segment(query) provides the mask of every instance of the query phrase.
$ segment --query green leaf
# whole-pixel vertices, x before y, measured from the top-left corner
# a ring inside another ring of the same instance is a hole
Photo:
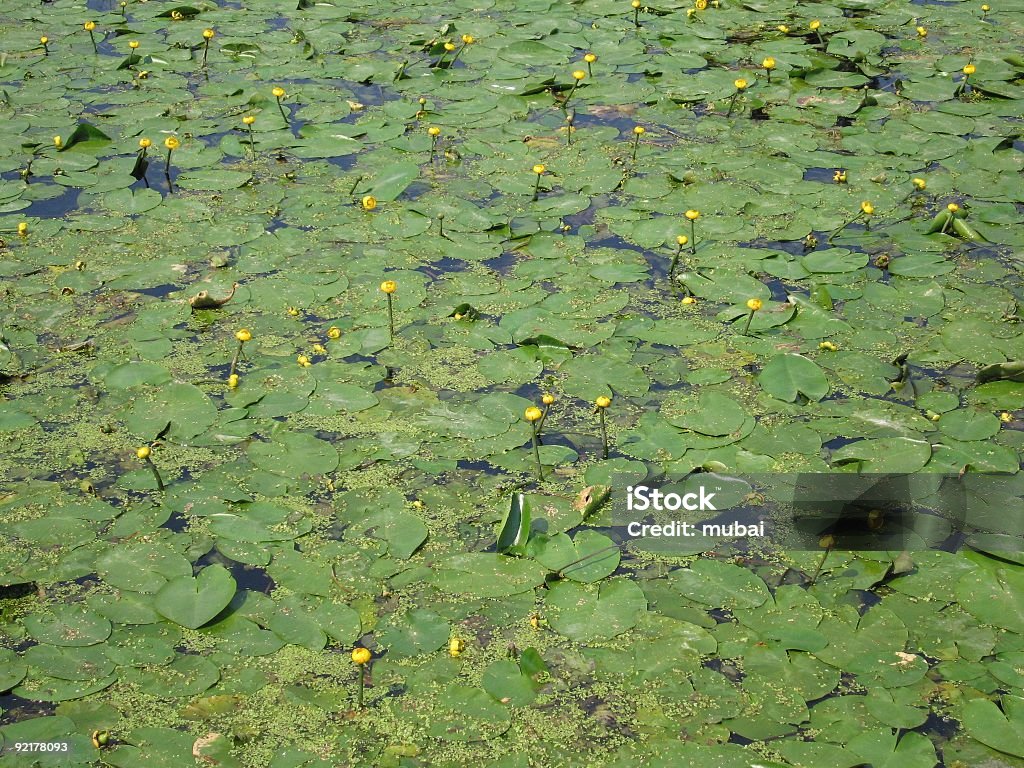
[[[227,569],[219,565],[212,565],[203,569],[195,579],[191,575],[178,577],[170,581],[156,593],[153,606],[162,615],[173,622],[191,629],[196,629],[213,619],[229,604],[236,591],[236,582]]]
[[[801,395],[811,401],[821,400],[829,391],[829,383],[821,369],[812,361],[798,354],[787,353],[775,356],[766,365],[757,380],[763,390],[772,396],[788,402],[795,402]]]
[[[987,699],[977,698],[971,699],[964,703],[961,709],[960,719],[964,727],[972,737],[986,745],[1001,752],[1024,758],[1024,698],[1004,693],[1001,697],[1002,710],[996,703]]]
[[[509,510],[506,514],[499,528],[497,540],[497,552],[501,554],[523,554],[530,535],[531,517],[530,505],[525,495],[520,493],[512,496]]]

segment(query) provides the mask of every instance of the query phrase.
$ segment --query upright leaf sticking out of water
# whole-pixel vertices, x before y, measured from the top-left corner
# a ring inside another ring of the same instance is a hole
[[[502,522],[499,531],[497,541],[497,550],[499,554],[522,555],[529,538],[531,519],[530,505],[524,494],[513,494],[509,510]]]

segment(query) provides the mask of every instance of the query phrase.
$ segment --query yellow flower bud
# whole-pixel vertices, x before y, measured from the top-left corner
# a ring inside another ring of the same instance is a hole
[[[178,138],[174,136],[168,136],[164,141],[164,146],[169,150],[177,150],[180,146],[180,142]]]
[[[43,37],[40,37],[40,43],[44,46],[45,46],[49,43],[49,38],[45,36],[41,36]]]
[[[475,43],[475,39],[472,35],[468,34],[464,34],[461,38],[463,43],[467,45],[471,45],[471,44]]]
[[[228,378],[228,387],[232,389],[237,388],[239,384],[240,378],[238,374],[231,374]]]
[[[287,312],[290,316],[294,317],[299,315],[300,314],[299,310],[295,307],[288,307]]]
[[[760,299],[754,298],[750,298],[746,303],[747,308],[753,312],[762,309],[763,303]]]
[[[17,226],[17,231],[19,235],[23,236],[27,235],[28,231],[28,224],[25,222],[20,222]]]
[[[571,73],[573,78],[578,81],[582,81],[586,76],[586,72],[583,70],[576,70]]]
[[[336,340],[340,338],[341,334],[341,330],[336,326],[332,326],[328,329],[327,334],[328,338],[332,340]]]
[[[449,52],[453,51],[457,48],[456,47],[453,43],[449,41],[450,42],[445,42],[443,46],[445,50]]]
[[[1002,412],[999,416],[1001,422],[1006,423],[1013,421],[1013,417],[1010,413],[1006,412]]]
[[[149,458],[151,454],[151,448],[148,446],[143,446],[136,449],[136,455],[139,460],[145,460]]]
[[[830,549],[834,548],[837,542],[836,537],[832,534],[828,534],[819,538],[819,547],[826,549]]]
[[[922,38],[924,38],[927,36],[928,32],[926,28],[922,26],[917,26],[916,29],[917,35]]]
[[[537,421],[543,417],[543,413],[541,409],[535,406],[529,406],[524,413],[524,419],[529,422],[532,423]]]
[[[95,21],[86,21],[83,26],[86,31],[91,31],[95,30],[96,26]]]
[[[377,202],[376,198],[370,195],[367,195],[362,198],[361,203],[362,208],[367,211],[371,211],[377,207]]]
[[[951,213],[955,213],[959,211],[959,205],[951,202],[947,206],[947,210]]]
[[[393,294],[397,289],[397,282],[390,280],[385,280],[380,285],[380,290],[387,294]]]
[[[546,170],[546,166],[542,164],[535,164],[532,169],[535,174],[540,175],[544,174]]]
[[[56,149],[61,149],[63,146],[63,141],[61,136],[58,135],[53,137],[53,143]]]
[[[297,356],[297,362],[299,366],[304,367],[308,367],[312,364],[308,356],[301,354]]]
[[[351,658],[354,663],[361,666],[367,664],[372,658],[372,654],[367,648],[357,647],[352,651]]]
[[[784,34],[788,34],[790,32],[790,28],[786,25],[778,25],[777,28],[778,31]]]
[[[451,638],[449,645],[449,655],[454,658],[460,656],[465,646],[463,641],[458,638]]]
[[[694,5],[695,9],[701,11],[706,10],[708,4],[708,0],[694,0]]]
[[[685,306],[693,305],[697,302],[696,298],[692,296],[686,296],[681,300],[681,304]]]
[[[743,78],[739,78],[734,81],[734,85],[737,91],[742,91],[746,89],[748,85],[747,81]]]
[[[152,144],[150,139],[145,137],[140,139],[138,143],[140,148],[144,149],[148,149]]]
[[[138,41],[133,40],[128,42],[128,47],[134,51],[135,50],[141,45]]]
[[[867,201],[863,201],[860,206],[861,212],[866,216],[872,216],[875,210],[873,204]]]
[[[694,221],[700,217],[700,211],[693,209],[691,209],[686,211],[684,215],[689,221]]]
[[[963,67],[963,73],[968,76],[973,75],[976,71],[976,66],[972,64],[968,64]]]
[[[764,58],[761,65],[763,69],[770,70],[776,68],[776,62],[774,58],[769,56]]]
[[[683,246],[687,244],[689,240],[688,236],[684,235],[680,235],[676,237],[676,241],[679,246]]]
[[[428,130],[428,134],[432,137],[436,137],[440,135],[441,131],[439,127],[435,126],[431,126]]]
[[[611,399],[606,396],[599,396],[595,401],[595,405],[599,408],[603,409],[609,407],[611,403]]]
[[[211,40],[215,36],[215,32],[212,28],[204,29],[202,35],[205,40]]]
[[[315,343],[312,348],[313,353],[319,355],[323,355],[327,353],[327,351],[325,347],[319,343]]]
[[[541,399],[544,405],[552,405],[555,401],[555,397],[551,394],[544,394]]]
[[[236,332],[235,337],[239,342],[244,343],[251,341],[252,337],[251,332],[247,329],[243,328]]]
[[[597,61],[597,57],[594,53],[588,53],[584,55],[584,61],[588,63],[593,63]]]
[[[816,31],[820,29],[821,25],[820,20],[812,20],[809,24],[809,29],[812,31]]]
[[[645,128],[642,126],[638,125],[634,127],[633,132],[636,135],[641,135],[645,133]]]
[[[281,87],[277,86],[272,89],[271,93],[275,98],[280,99],[286,96],[286,91]]]
[[[926,189],[927,183],[923,178],[916,177],[912,179],[912,183],[915,188],[920,191]]]
[[[641,0],[631,0],[631,7],[635,9],[639,9],[642,5]]]
[[[243,125],[250,126],[254,124],[256,118],[252,115],[247,115],[242,118]]]

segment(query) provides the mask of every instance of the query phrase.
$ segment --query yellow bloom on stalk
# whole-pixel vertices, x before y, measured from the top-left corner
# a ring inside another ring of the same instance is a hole
[[[788,34],[790,32],[790,28],[786,25],[778,25],[777,28],[778,31],[784,34]]]
[[[951,202],[947,206],[947,210],[951,213],[955,213],[959,211],[959,205]]]
[[[641,135],[645,133],[645,128],[642,126],[634,126],[633,133],[638,136]]]
[[[917,26],[916,31],[919,37],[924,38],[927,36],[928,32],[926,28],[922,26]]]
[[[311,362],[308,356],[301,354],[297,356],[297,362],[299,366],[304,367],[310,367],[312,363]]]
[[[457,48],[454,44],[449,41],[449,42],[444,43],[444,49],[449,52],[453,51]]]
[[[352,651],[351,658],[354,663],[361,666],[367,664],[372,658],[372,654],[367,648],[357,647]]]
[[[861,211],[864,215],[869,216],[873,215],[874,211],[874,207],[873,204],[867,201],[863,201],[860,206]]]
[[[133,40],[128,42],[128,47],[134,51],[135,50],[141,45],[138,41]]]
[[[45,36],[41,36],[43,37],[40,37],[40,43],[45,46],[49,43],[49,38]]]
[[[542,403],[545,405],[550,405],[554,403],[555,399],[554,395],[548,394],[544,394],[541,399]]]
[[[976,71],[976,66],[972,64],[968,64],[963,67],[963,73],[968,76],[973,75]]]
[[[841,184],[847,182],[847,172],[842,169],[838,169],[834,172],[833,181]]]
[[[679,246],[683,246],[687,244],[689,240],[688,236],[684,235],[680,235],[676,237],[676,241]]]
[[[532,169],[535,174],[540,175],[544,174],[546,170],[546,166],[542,164],[535,164]]]
[[[390,280],[386,280],[380,284],[380,290],[387,294],[393,294],[397,289],[397,282]]]
[[[761,64],[761,67],[767,70],[773,70],[776,66],[776,60],[772,57],[769,56],[764,58]]]
[[[327,330],[327,335],[329,339],[336,340],[340,338],[341,334],[341,330],[336,326],[332,326]]]
[[[576,70],[571,73],[573,78],[578,81],[582,81],[586,76],[586,72],[583,70]]]
[[[208,28],[203,31],[202,35],[205,40],[211,40],[215,36],[215,32],[212,28]]]
[[[528,422],[532,423],[537,421],[543,417],[543,413],[541,409],[535,406],[529,406],[524,413],[524,419]]]
[[[1001,422],[1005,423],[1009,423],[1013,420],[1013,416],[1008,412],[1002,412],[999,416]]]
[[[164,141],[164,145],[167,149],[172,151],[178,149],[180,146],[180,141],[177,137],[173,136],[168,136]]]
[[[53,141],[55,148],[59,150],[63,147],[63,141],[61,136],[58,135],[53,137]]]
[[[597,57],[595,54],[588,52],[583,57],[585,62],[589,63],[593,63],[597,61]]]
[[[611,399],[606,396],[599,396],[595,401],[595,405],[599,408],[603,409],[609,407],[611,403]]]
[[[231,374],[228,378],[228,387],[232,389],[237,388],[240,380],[239,374]]]
[[[86,21],[83,26],[86,31],[91,31],[95,30],[96,26],[95,21]]]
[[[753,312],[762,309],[764,303],[760,299],[754,298],[747,300],[746,307]]]
[[[475,37],[469,34],[465,34],[460,38],[464,44],[469,45],[475,43]]]
[[[838,350],[838,346],[830,341],[824,341],[819,344],[819,349],[834,352]]]
[[[739,78],[734,81],[734,85],[737,91],[741,91],[745,90],[748,86],[748,82],[743,78]]]
[[[694,221],[700,217],[700,211],[693,209],[691,209],[686,211],[684,215],[689,221]]]
[[[151,448],[148,446],[141,446],[136,451],[136,455],[139,460],[145,460],[149,458],[151,454]]]
[[[242,118],[243,125],[250,126],[254,124],[256,118],[252,115],[247,115]]]
[[[987,4],[984,4],[980,6],[983,13],[988,13],[991,9],[991,7]]]
[[[915,177],[910,181],[917,191],[922,191],[926,189],[927,183],[923,178]]]
[[[20,236],[26,236],[28,233],[28,226],[27,222],[20,222],[17,226],[17,231]]]
[[[631,7],[635,9],[639,9],[642,5],[641,0],[631,0]]]
[[[152,141],[148,138],[143,137],[138,141],[140,149],[147,149],[152,145]]]
[[[362,198],[361,203],[362,208],[367,211],[371,211],[377,207],[377,202],[376,198],[370,195],[367,195]]]
[[[695,304],[698,300],[692,296],[686,296],[680,301],[683,305],[687,306]]]
[[[449,645],[449,655],[454,658],[460,656],[465,647],[464,642],[458,638],[451,638]]]
[[[272,94],[275,98],[280,99],[286,96],[286,92],[282,87],[277,86],[272,89]]]
[[[706,10],[708,4],[707,0],[694,0],[694,6],[696,9],[701,11]]]
[[[236,332],[235,337],[239,342],[244,343],[251,341],[252,337],[251,332],[247,329],[243,328]]]

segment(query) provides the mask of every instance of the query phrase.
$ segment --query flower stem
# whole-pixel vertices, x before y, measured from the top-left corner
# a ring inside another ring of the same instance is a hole
[[[393,345],[394,341],[394,313],[392,296],[389,292],[387,295],[386,293],[388,308],[389,328],[390,340]]]
[[[747,336],[755,311],[751,310],[748,315],[746,321],[742,334],[742,335]]]
[[[532,425],[532,443],[534,456],[537,466],[537,472],[538,480],[542,482],[544,481],[543,470],[539,452],[539,427],[536,421]]]
[[[736,102],[739,95],[739,90],[733,93],[726,116],[727,118],[731,116]]]
[[[361,665],[358,669],[359,678],[358,699],[357,707],[361,710],[364,706],[365,674],[364,669]]]
[[[635,162],[639,143],[640,139],[640,134],[635,134],[634,144],[632,150],[632,156],[631,158],[633,162]]]
[[[163,492],[165,488],[162,478],[155,464],[150,457],[147,456],[145,460],[153,475],[159,491]]]
[[[280,97],[276,97],[279,110],[287,126],[290,128],[290,121],[288,116],[284,108]]]
[[[210,41],[207,37],[204,41],[205,43],[202,66],[206,68]]]
[[[605,413],[605,409],[602,407],[599,411],[599,419],[602,441],[603,450],[602,455],[604,459],[607,459],[609,454]]]
[[[690,247],[690,251],[691,255],[695,255],[696,244],[695,229],[695,220],[691,219],[690,222],[691,226]]]
[[[230,364],[229,377],[235,374],[238,363],[242,355],[244,344],[244,342],[240,341]]]
[[[541,174],[537,174],[534,192],[533,193],[533,201],[537,201],[539,194],[539,188],[541,180]]]
[[[98,46],[94,36],[93,32],[90,28],[89,32],[90,38],[94,49],[94,53],[98,54]]]
[[[250,142],[250,147],[252,154],[252,158],[255,163],[256,155],[254,140],[254,135],[251,123],[248,127],[248,130]]]
[[[832,243],[833,238],[837,236],[849,226],[862,218],[864,212],[860,212],[852,219],[843,224],[843,225],[829,235],[826,242]]]

